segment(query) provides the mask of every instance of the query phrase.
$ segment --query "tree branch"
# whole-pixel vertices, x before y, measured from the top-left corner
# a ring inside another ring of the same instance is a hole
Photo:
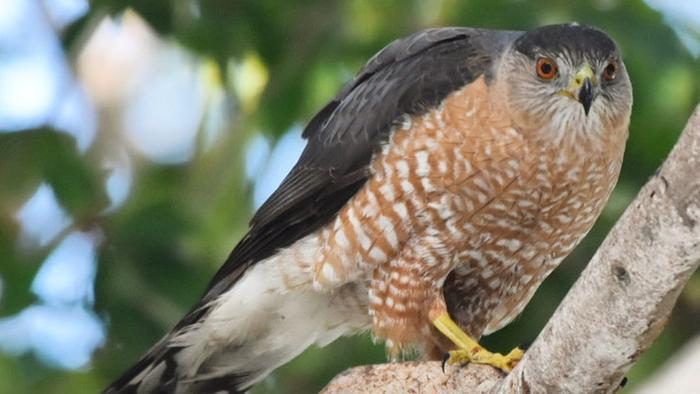
[[[491,367],[469,365],[463,369],[449,368],[445,375],[437,362],[396,363],[353,368],[337,376],[323,391],[327,394],[343,392],[365,393],[404,391],[409,387],[420,388],[421,392],[529,393],[568,392],[572,393],[613,392],[636,360],[648,348],[663,329],[681,290],[700,263],[700,104],[659,172],[650,179],[619,220],[515,370],[505,377]]]

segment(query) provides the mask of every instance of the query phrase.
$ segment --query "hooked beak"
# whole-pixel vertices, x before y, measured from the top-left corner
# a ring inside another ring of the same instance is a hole
[[[585,114],[588,115],[594,96],[592,84],[590,78],[586,78],[583,83],[583,84],[579,90],[578,97],[578,101],[583,105]]]
[[[597,84],[597,80],[592,69],[588,64],[584,64],[571,80],[568,88],[561,91],[561,94],[577,101],[582,104],[586,116],[588,115],[593,101],[596,96],[595,87]]]

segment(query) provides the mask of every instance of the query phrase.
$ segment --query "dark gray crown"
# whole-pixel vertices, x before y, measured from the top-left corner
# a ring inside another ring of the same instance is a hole
[[[615,42],[605,33],[592,27],[575,24],[561,24],[541,27],[527,32],[517,39],[514,45],[516,50],[532,58],[541,53],[550,54],[556,54],[564,52],[574,55],[592,54],[597,57],[608,58],[617,56],[618,52]]]

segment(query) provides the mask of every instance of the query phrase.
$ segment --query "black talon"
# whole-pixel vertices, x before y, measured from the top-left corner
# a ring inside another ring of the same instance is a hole
[[[443,355],[442,362],[442,370],[444,374],[446,372],[445,369],[446,364],[450,357],[450,353],[449,352],[445,352]]]
[[[621,381],[619,385],[620,388],[622,388],[627,384],[628,380],[628,379],[625,375]]]

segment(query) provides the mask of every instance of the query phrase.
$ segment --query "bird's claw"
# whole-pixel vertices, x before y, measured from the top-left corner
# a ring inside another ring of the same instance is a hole
[[[524,351],[520,348],[515,348],[505,356],[499,353],[493,353],[481,347],[477,347],[470,349],[459,349],[448,352],[447,356],[443,361],[443,371],[445,365],[461,365],[469,362],[490,365],[506,372],[510,372],[524,356]]]
[[[442,365],[441,363],[443,373],[447,372],[446,371],[445,367],[447,363],[451,356],[450,352],[445,352],[443,355],[442,361]]]

